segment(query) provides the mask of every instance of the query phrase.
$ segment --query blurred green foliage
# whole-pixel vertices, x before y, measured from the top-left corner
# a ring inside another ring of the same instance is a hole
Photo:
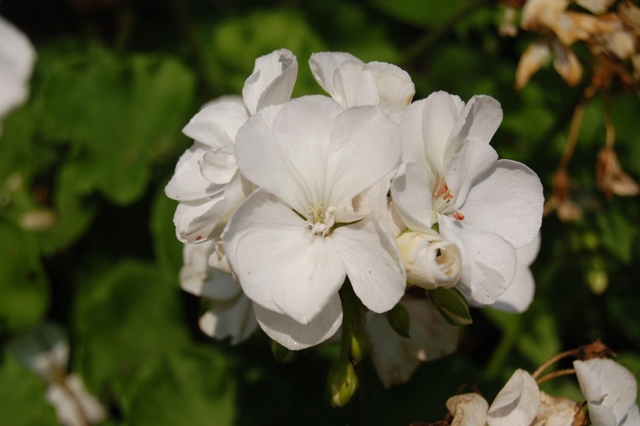
[[[412,421],[434,422],[444,417],[446,400],[464,383],[474,383],[491,399],[516,367],[532,370],[554,354],[600,338],[621,354],[619,360],[636,374],[640,374],[639,198],[605,198],[597,189],[594,170],[597,150],[604,144],[605,128],[602,98],[596,97],[587,107],[576,153],[569,167],[575,185],[573,196],[584,212],[579,222],[561,223],[553,214],[543,220],[541,253],[532,268],[538,287],[532,307],[521,316],[472,309],[473,324],[465,329],[458,354],[422,366],[410,383],[385,391],[368,361],[359,365],[360,385],[357,400],[344,409],[332,409],[325,393],[326,374],[335,355],[330,348],[310,349],[286,366],[273,361],[266,338],[260,332],[238,347],[210,340],[198,330],[199,301],[178,289],[178,274],[182,261],[182,246],[175,238],[172,220],[175,204],[162,193],[180,154],[191,144],[179,131],[203,103],[215,97],[239,93],[256,57],[285,46],[296,54],[301,65],[294,96],[322,92],[305,64],[313,51],[345,50],[365,60],[392,61],[408,71],[416,84],[418,100],[439,89],[467,98],[486,93],[501,101],[505,119],[492,143],[501,156],[524,162],[540,175],[549,197],[552,176],[565,143],[572,114],[584,86],[569,89],[551,69],[542,69],[520,93],[512,89],[518,59],[531,37],[506,38],[497,34],[502,12],[490,1],[354,0],[265,2],[206,0],[148,2],[143,0],[67,1],[8,0],[0,4],[0,13],[27,33],[39,52],[28,102],[5,119],[0,144],[0,345],[49,319],[64,325],[71,338],[71,371],[80,374],[89,390],[105,404],[110,414],[107,425],[180,425],[407,424]],[[5,351],[0,360],[0,419],[7,424],[55,424],[54,412],[44,401],[44,385],[36,375]],[[640,176],[639,98],[614,85],[610,100],[621,164],[637,180]],[[577,386],[561,379],[544,384],[546,390],[576,397]]]

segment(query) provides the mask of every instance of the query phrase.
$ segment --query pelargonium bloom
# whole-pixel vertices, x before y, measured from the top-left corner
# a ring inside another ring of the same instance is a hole
[[[183,130],[184,134],[194,139],[194,143],[179,159],[174,175],[165,188],[168,197],[180,202],[174,217],[178,240],[187,243],[193,243],[219,237],[228,219],[238,206],[253,189],[238,173],[235,158],[235,138],[240,127],[257,111],[267,106],[285,102],[290,98],[296,78],[298,65],[295,57],[289,50],[281,49],[256,59],[254,71],[245,82],[242,98],[237,96],[223,97],[208,104],[190,120]]]
[[[481,304],[491,304],[509,287],[516,273],[516,249],[526,246],[536,237],[541,224],[543,203],[542,186],[537,175],[521,163],[507,160],[499,160],[496,151],[488,145],[502,118],[502,111],[497,101],[487,96],[476,96],[465,105],[458,97],[438,91],[423,100],[415,102],[407,109],[400,124],[403,148],[402,158],[404,163],[393,182],[391,192],[395,207],[410,230],[426,233],[437,227],[443,239],[458,246],[461,253],[461,268],[458,288],[470,299]]]
[[[361,107],[344,109],[332,99],[321,96],[307,96],[261,110],[239,131],[236,143],[236,158],[241,173],[259,188],[240,206],[225,228],[223,242],[228,260],[246,295],[254,301],[254,308],[259,324],[270,337],[290,349],[301,349],[320,343],[335,333],[342,321],[342,310],[338,291],[348,276],[355,293],[366,307],[375,312],[384,312],[392,308],[404,294],[406,276],[394,237],[375,215],[353,210],[352,200],[397,167],[401,154],[397,127],[378,107]]]

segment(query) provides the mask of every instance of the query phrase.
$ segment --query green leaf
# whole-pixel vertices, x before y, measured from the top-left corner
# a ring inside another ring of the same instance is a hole
[[[622,262],[626,264],[630,263],[632,259],[632,251],[634,247],[634,241],[638,233],[637,225],[626,218],[625,215],[614,209],[608,209],[606,212],[602,212],[595,217],[599,228],[601,241],[608,251],[615,256]]]
[[[45,147],[38,146],[34,136],[38,127],[38,118],[32,105],[28,104],[2,120],[0,134],[0,171],[0,182],[4,183],[8,176],[18,173],[23,181],[30,182],[40,169],[51,163],[54,158],[52,150]]]
[[[386,314],[387,319],[392,328],[401,336],[406,338],[410,338],[409,332],[410,328],[410,317],[408,312],[406,308],[399,303]]]
[[[470,2],[467,0],[451,0],[438,2],[419,0],[372,0],[372,5],[384,13],[395,18],[407,23],[427,26],[436,25],[455,14],[457,10]]]
[[[91,223],[97,212],[96,206],[88,201],[86,197],[93,189],[93,182],[83,172],[75,161],[69,160],[59,169],[54,192],[54,203],[56,214],[56,221],[53,227],[40,234],[40,240],[44,254],[52,254],[71,245],[77,239],[81,236]]]
[[[547,311],[539,310],[531,313],[536,315],[531,315],[529,324],[525,327],[522,327],[522,333],[517,347],[522,355],[530,361],[533,366],[539,366],[561,351],[561,344],[556,321],[553,315]]]
[[[150,228],[153,238],[153,244],[156,261],[159,268],[165,275],[168,280],[178,281],[179,274],[183,263],[182,253],[184,244],[179,241],[176,236],[175,227],[172,219],[176,210],[177,204],[174,200],[169,199],[164,192],[164,185],[161,185],[156,193],[152,207]]]
[[[173,425],[235,425],[235,402],[236,386],[229,373],[227,362],[222,355],[212,350],[192,350],[176,354],[157,360],[145,371],[141,374],[128,406],[128,424],[144,426],[148,425],[153,426],[162,424]]]
[[[12,354],[4,353],[2,358],[4,362],[0,366],[0,410],[0,417],[2,424],[16,426],[45,425],[58,425],[53,407],[47,404],[45,398],[46,385],[39,377],[24,365]]]
[[[150,167],[155,155],[162,155],[172,149],[180,135],[180,130],[189,118],[186,114],[192,98],[194,79],[190,71],[173,59],[165,57],[142,55],[121,59],[97,46],[84,46],[71,53],[62,52],[56,68],[50,72],[39,94],[42,110],[43,132],[47,138],[53,141],[72,142],[80,147],[79,157],[82,161],[82,169],[85,179],[91,180],[106,197],[117,204],[128,204],[142,195],[150,178]],[[78,51],[85,53],[85,57],[79,58]]]
[[[463,325],[468,325],[473,323],[467,302],[460,292],[454,288],[445,288],[441,287],[434,290],[429,290],[428,293],[431,300],[441,314],[449,324],[456,326]]]
[[[165,282],[156,268],[147,264],[129,260],[94,272],[79,284],[74,323],[77,327],[74,363],[74,369],[82,374],[88,387],[98,393],[107,385],[123,390],[125,382],[132,377],[141,365],[184,347],[189,338],[182,317],[179,290]]]
[[[0,258],[3,262],[0,271],[0,330],[14,330],[35,325],[41,321],[49,304],[49,285],[41,263],[36,236],[22,230],[0,217]]]

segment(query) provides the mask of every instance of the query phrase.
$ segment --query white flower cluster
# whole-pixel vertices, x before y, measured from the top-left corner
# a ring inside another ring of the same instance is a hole
[[[347,53],[326,52],[313,54],[309,62],[314,78],[331,97],[316,95],[290,99],[299,66],[292,52],[282,49],[257,59],[253,73],[247,78],[241,97],[224,97],[207,104],[182,130],[195,142],[181,157],[165,194],[179,202],[174,219],[178,239],[186,244],[181,283],[185,290],[215,301],[200,322],[205,333],[218,338],[231,336],[234,342],[245,339],[258,325],[273,339],[293,351],[309,347],[330,338],[341,326],[343,315],[339,291],[346,279],[363,305],[373,314],[388,312],[403,298],[408,283],[428,290],[455,286],[472,303],[483,305],[497,304],[514,311],[524,311],[532,299],[533,281],[527,268],[535,257],[543,203],[542,186],[536,174],[520,163],[500,159],[489,143],[503,116],[497,100],[477,95],[466,104],[458,97],[440,91],[412,104],[414,85],[407,73],[394,65],[376,62],[365,63]]]
[[[451,426],[526,426],[591,424],[595,426],[640,426],[640,413],[636,402],[637,390],[637,383],[632,373],[621,365],[610,359],[602,358],[593,358],[585,361],[577,360],[572,363],[585,401],[590,422],[586,420],[582,402],[578,402],[565,398],[549,395],[539,389],[535,379],[527,372],[520,369],[516,370],[490,406],[484,398],[476,393],[471,393],[454,396],[447,401],[447,407],[453,418]]]

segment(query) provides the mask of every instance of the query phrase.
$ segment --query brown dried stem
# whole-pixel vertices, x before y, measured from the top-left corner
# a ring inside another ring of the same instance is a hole
[[[539,385],[549,380],[559,377],[567,375],[571,375],[575,374],[575,369],[572,368],[570,369],[559,370],[548,374],[537,379],[536,382]]]

